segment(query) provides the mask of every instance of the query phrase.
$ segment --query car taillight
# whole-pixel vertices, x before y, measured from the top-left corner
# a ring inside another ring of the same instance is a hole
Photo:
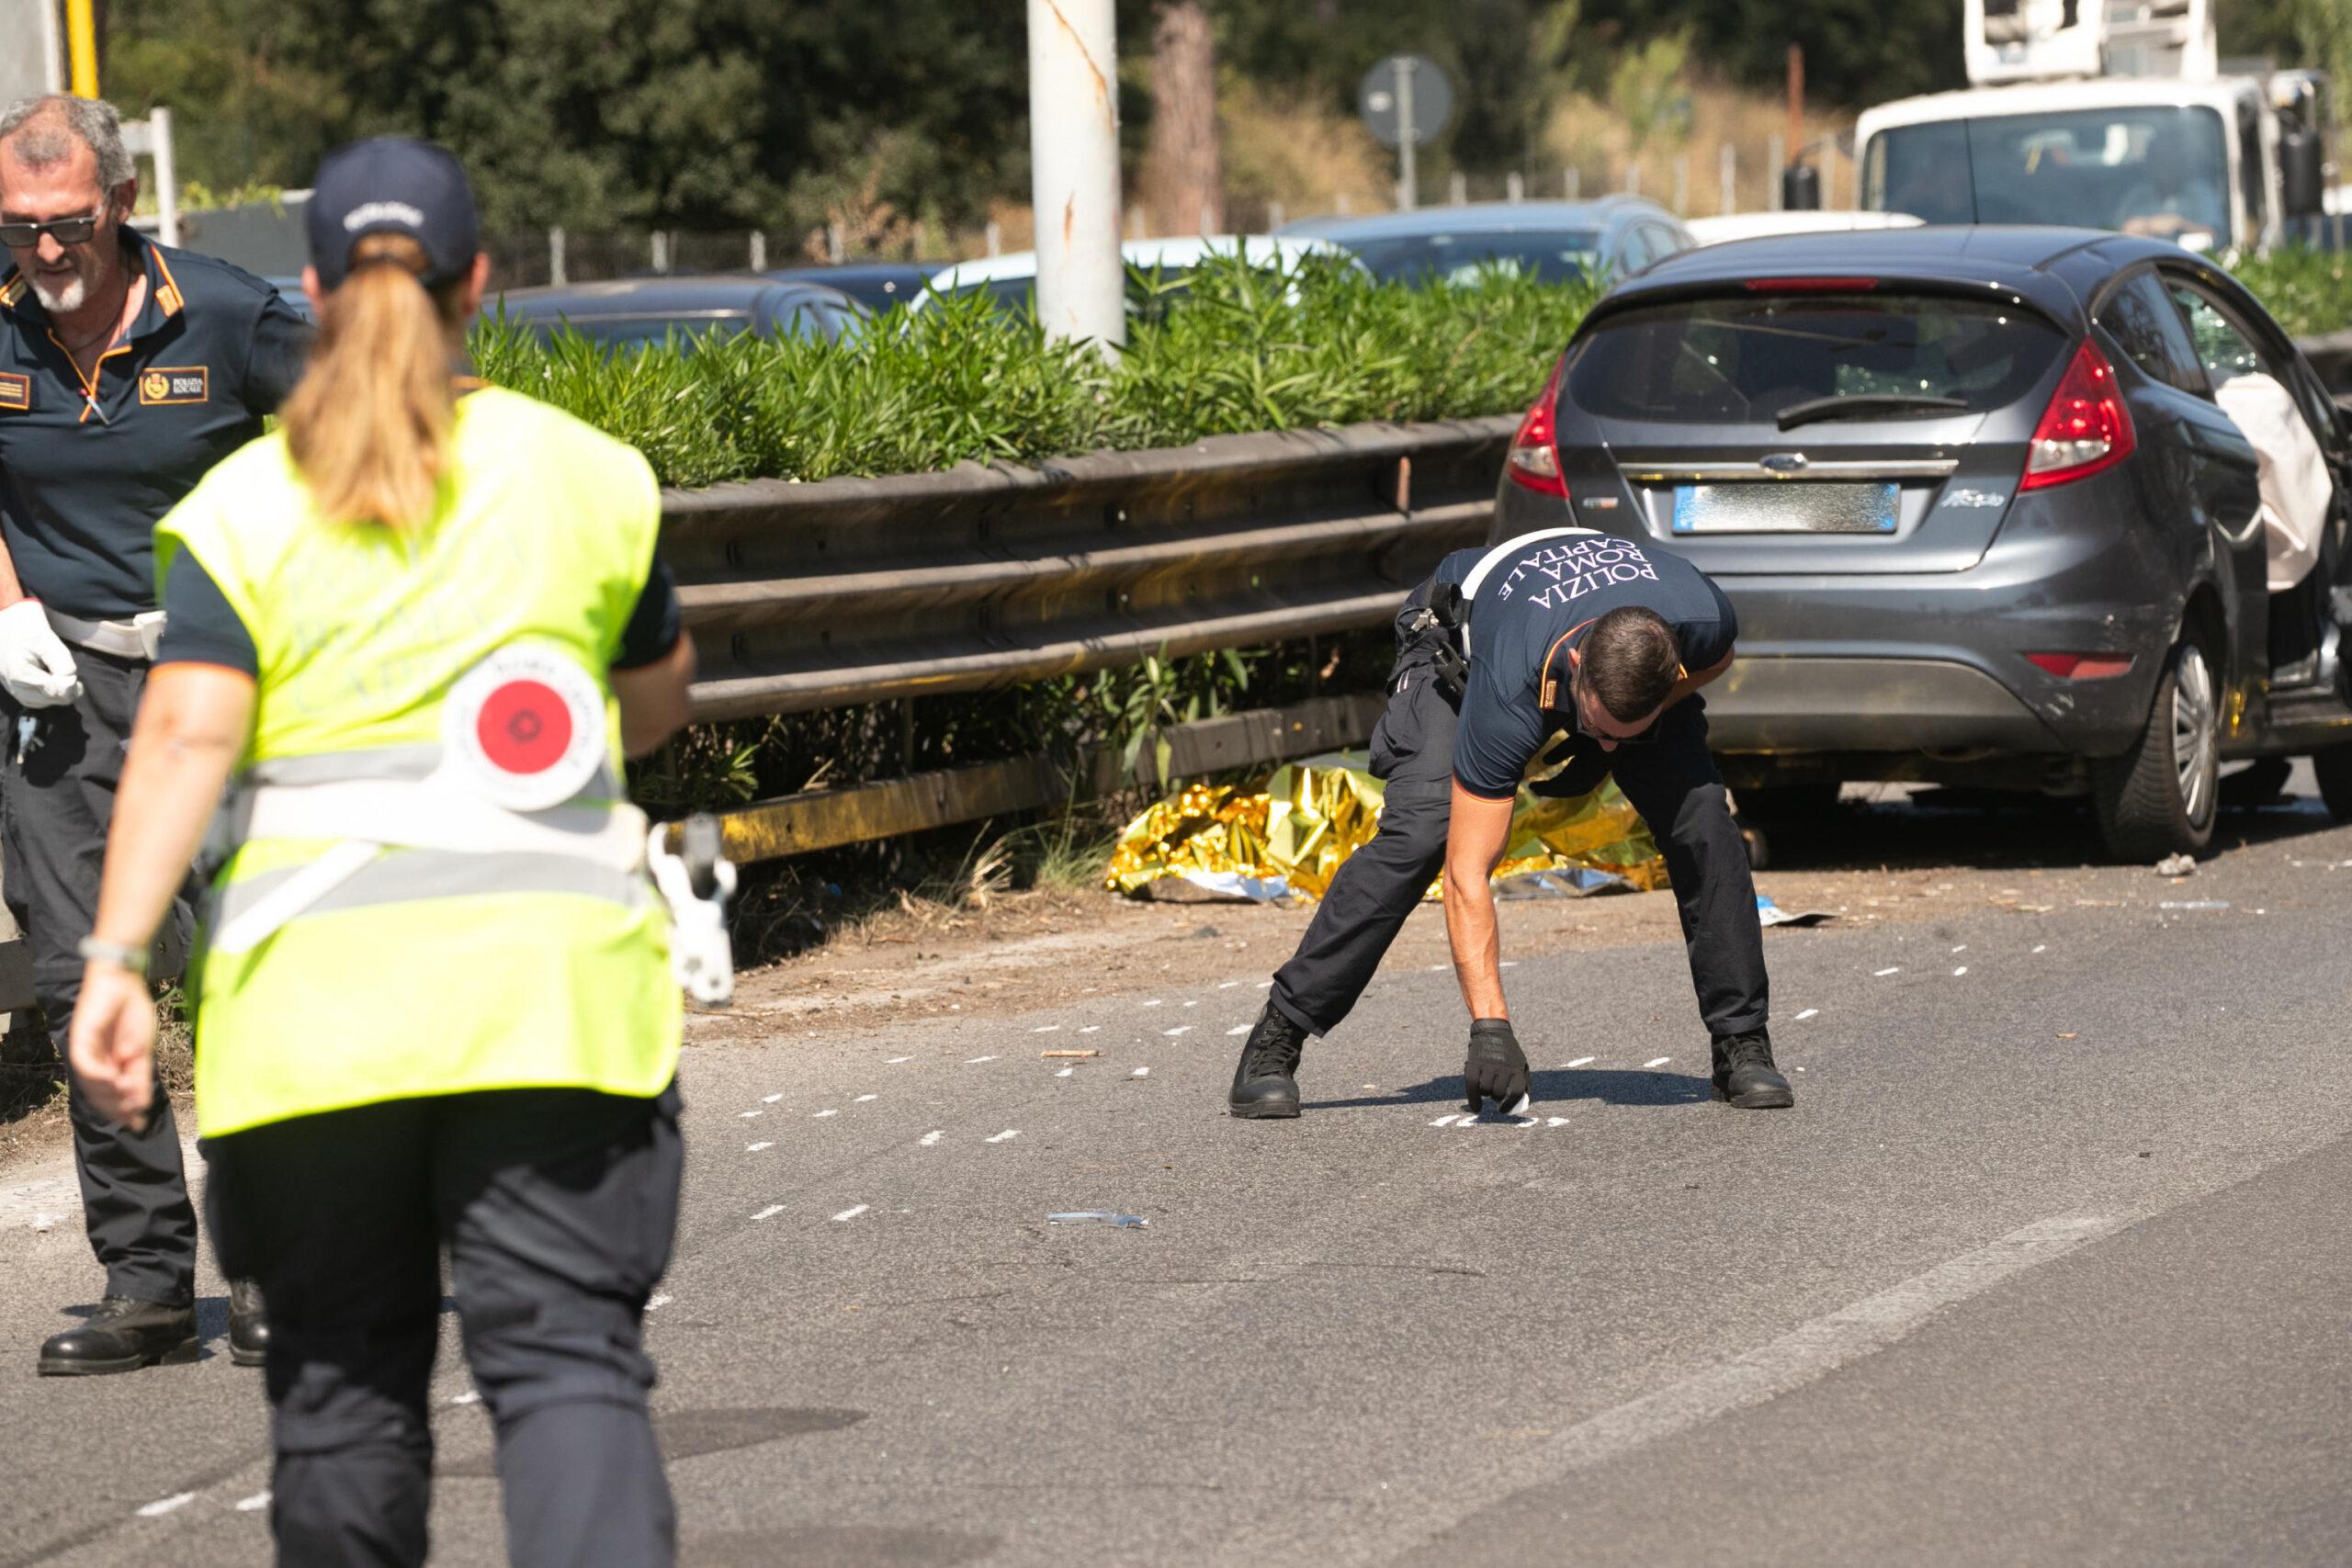
[[[2136,439],[2130,415],[2116,384],[2112,367],[2091,343],[2081,344],[2033,434],[2020,491],[2032,490],[2079,479],[2121,463],[2136,447]]]
[[[1506,470],[1512,481],[1531,491],[1566,500],[1569,496],[1556,448],[1555,405],[1566,356],[1555,366],[1539,396],[1523,419],[1514,437],[1507,459]]]
[[[2063,680],[2097,680],[2119,677],[2129,672],[2134,662],[2133,655],[2067,653],[2027,653],[2027,660],[2049,674]]]

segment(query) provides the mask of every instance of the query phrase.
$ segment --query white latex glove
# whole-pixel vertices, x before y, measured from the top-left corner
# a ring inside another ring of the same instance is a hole
[[[27,598],[0,610],[0,683],[25,708],[38,708],[70,704],[83,693],[75,661],[66,644],[56,634],[40,603]]]

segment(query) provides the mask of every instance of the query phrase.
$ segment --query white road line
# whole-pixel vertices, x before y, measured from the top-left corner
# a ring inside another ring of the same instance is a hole
[[[1967,951],[1967,944],[1962,943],[1951,948],[1951,952],[1955,954]]]
[[[193,1492],[187,1492],[143,1505],[136,1510],[138,1516],[143,1517],[155,1517],[174,1511],[193,1501],[197,1495]]]
[[[877,1099],[878,1095],[872,1093],[857,1096],[854,1103],[864,1103],[872,1101]]]
[[[1802,1021],[1817,1016],[1820,1010],[1816,1008],[1805,1010],[1795,1015],[1795,1021]]]
[[[831,1215],[833,1223],[845,1223],[867,1212],[870,1205],[861,1203]]]
[[[1018,1129],[1007,1129],[984,1140],[988,1144],[1001,1144],[1016,1138],[1020,1135]]]
[[[784,1211],[784,1204],[773,1204],[752,1215],[753,1221],[764,1221]]]
[[[257,1511],[268,1506],[273,1495],[268,1489],[240,1500],[234,1506],[235,1511],[245,1513]]]
[[[1873,977],[1883,977],[1899,973],[1901,966],[1890,966],[1873,972]]]
[[[784,1097],[778,1092],[763,1097],[763,1104],[773,1104],[777,1102]]]
[[[887,1059],[886,1065],[897,1065],[905,1063],[912,1060],[912,1056],[901,1056],[901,1057]]]
[[[1256,988],[1264,989],[1269,989],[1272,983],[1271,978],[1257,983]]]
[[[1498,964],[1498,968],[1506,968],[1517,966],[1519,961],[1501,961]]]
[[[1040,1033],[1057,1032],[1062,1027],[1058,1022],[1036,1027],[1032,1030],[1032,1033]]]
[[[1139,1005],[1144,1009],[1156,1008],[1164,1005],[1164,1000],[1160,998],[1147,999]]]
[[[1568,1068],[1579,1067],[1593,1062],[1596,1058],[1590,1055],[1585,1055],[1577,1058],[1565,1065]]]
[[[944,1136],[944,1130],[935,1130],[926,1134],[918,1140],[919,1146],[929,1147],[936,1145]]]
[[[1180,1026],[1163,1031],[1163,1035],[1167,1037],[1178,1037],[1190,1031],[1193,1026]]]
[[[758,1117],[764,1113],[762,1111],[755,1109],[739,1113],[741,1119],[750,1119]]]
[[[753,1142],[746,1146],[746,1153],[755,1153],[767,1149],[774,1146],[773,1141]]]
[[[1225,989],[1237,987],[1242,983],[1238,980],[1229,980],[1219,984],[1218,989]]]
[[[1244,1023],[1234,1027],[1225,1032],[1228,1037],[1245,1035],[1249,1033],[1254,1025]]]
[[[1197,999],[1188,999],[1182,1004],[1184,1008],[1189,1009],[1196,1007],[1200,1004]]]
[[[1554,1116],[1545,1118],[1545,1125],[1555,1127],[1567,1124],[1568,1118]]]
[[[1001,1059],[997,1055],[987,1055],[967,1059],[965,1065],[977,1065]]]
[[[837,1109],[830,1108],[812,1114],[812,1119],[824,1119],[832,1117],[838,1114]]]
[[[1654,1068],[1667,1065],[1673,1059],[1669,1056],[1662,1056],[1644,1063],[1645,1068]]]
[[[1459,1113],[1448,1113],[1433,1120],[1429,1124],[1433,1127],[1442,1127],[1446,1126],[1453,1122]]]
[[[1141,1077],[1148,1076],[1150,1069],[1147,1066],[1139,1066],[1131,1073],[1131,1077]]]
[[[1540,1446],[1532,1462],[1546,1473],[1587,1468],[1647,1443],[1805,1387],[1844,1365],[1896,1343],[1939,1310],[1981,1294],[2014,1274],[2058,1258],[2121,1227],[2124,1220],[2093,1215],[2059,1215],[2030,1224],[1884,1291],[1800,1325],[1775,1340],[1566,1428]]]
[[[2046,944],[2038,944],[2030,950],[2031,953],[2038,954],[2046,951]]]
[[[1952,972],[1954,977],[1964,976],[1969,972],[1967,965],[1962,965],[1954,968]]]
[[[1082,1034],[1091,1033],[1098,1032],[1102,1026],[1096,1025],[1083,1027],[1077,1032]]]

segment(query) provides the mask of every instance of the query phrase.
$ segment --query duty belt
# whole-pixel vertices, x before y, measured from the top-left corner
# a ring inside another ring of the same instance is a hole
[[[160,610],[144,612],[124,620],[88,620],[68,615],[44,604],[48,619],[59,637],[69,644],[122,658],[153,661],[164,628],[164,613]]]

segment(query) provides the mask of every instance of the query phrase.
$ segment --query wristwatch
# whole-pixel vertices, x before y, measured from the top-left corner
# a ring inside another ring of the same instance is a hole
[[[79,940],[76,953],[86,961],[114,964],[144,977],[149,970],[150,953],[148,949],[108,942],[91,935]]]

